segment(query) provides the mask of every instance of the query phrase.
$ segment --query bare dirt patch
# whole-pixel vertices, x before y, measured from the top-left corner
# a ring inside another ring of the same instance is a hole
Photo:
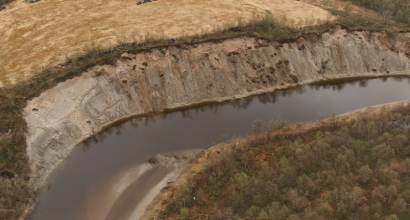
[[[136,6],[136,1],[128,0],[93,0],[89,1],[81,0],[44,0],[37,3],[29,4],[20,1],[9,4],[0,14],[1,21],[0,26],[0,86],[7,80],[16,83],[20,79],[32,75],[43,67],[56,65],[65,61],[67,56],[84,53],[84,47],[92,43],[105,47],[124,41],[140,40],[149,33],[166,37],[177,37],[183,35],[192,35],[211,31],[213,27],[235,21],[239,18],[248,19],[252,17],[254,12],[270,11],[274,16],[286,16],[293,19],[295,24],[304,25],[311,25],[319,18],[323,20],[330,17],[330,12],[301,1],[269,0],[160,0]]]

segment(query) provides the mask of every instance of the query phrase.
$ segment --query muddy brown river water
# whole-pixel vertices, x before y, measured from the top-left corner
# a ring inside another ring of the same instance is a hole
[[[139,170],[148,155],[194,149],[205,149],[219,142],[222,135],[235,136],[244,136],[251,133],[251,125],[255,119],[260,118],[266,121],[279,116],[293,123],[315,120],[318,112],[323,112],[327,117],[334,111],[339,114],[368,106],[400,101],[406,101],[410,99],[410,79],[403,77],[389,77],[391,78],[359,79],[327,82],[323,84],[308,85],[223,103],[205,105],[153,116],[136,118],[115,124],[100,134],[98,139],[84,142],[76,147],[68,158],[54,171],[49,180],[49,185],[39,193],[37,199],[39,203],[36,209],[31,216],[30,220],[69,220],[128,219],[148,192],[169,173],[175,168],[158,166],[145,172]],[[124,189],[120,190],[119,181],[124,175],[141,172]]]

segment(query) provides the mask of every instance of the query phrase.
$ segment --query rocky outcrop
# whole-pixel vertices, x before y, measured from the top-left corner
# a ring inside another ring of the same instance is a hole
[[[221,43],[205,43],[182,48],[170,47],[166,50],[135,54],[123,54],[114,66],[96,66],[80,76],[61,83],[28,102],[24,112],[24,118],[27,123],[27,153],[33,173],[32,182],[35,188],[41,186],[54,167],[69,155],[74,146],[116,120],[132,116],[192,105],[200,103],[229,100],[272,91],[280,88],[333,78],[360,76],[376,76],[393,74],[410,75],[410,61],[407,55],[410,51],[410,33],[402,33],[397,38],[389,40],[384,33],[356,32],[351,34],[340,28],[319,36],[313,34],[299,39],[295,43],[280,44],[276,42],[270,43],[249,38],[240,38],[228,40]]]

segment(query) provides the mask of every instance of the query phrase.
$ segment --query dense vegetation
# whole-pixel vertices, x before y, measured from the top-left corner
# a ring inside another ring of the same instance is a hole
[[[0,0],[0,6],[10,3],[15,0]]]
[[[0,6],[2,6],[10,3],[16,0],[0,0]],[[29,3],[33,3],[41,1],[39,0],[24,0],[24,2]]]
[[[13,90],[9,90],[4,88],[0,92],[0,219],[15,219],[23,212],[27,205],[34,196],[33,190],[31,188],[28,183],[29,179],[29,171],[25,149],[24,122],[22,118],[21,108],[24,104],[24,98],[22,97],[17,98]]]
[[[393,36],[400,31],[404,29],[408,29],[410,22],[410,2],[406,0],[352,0],[354,1],[343,0],[345,4],[341,4],[339,1],[333,0],[325,0],[321,1],[315,0],[307,0],[311,3],[327,9],[338,17],[339,23],[350,30],[386,31],[391,36]],[[392,18],[396,20],[396,22],[392,22]]]
[[[374,10],[383,16],[385,22],[390,22],[391,18],[392,19],[396,20],[394,21],[410,24],[410,1],[406,0],[348,0],[350,1],[344,0],[346,2],[355,4],[359,6],[363,6],[370,9]]]
[[[297,129],[290,127],[278,132],[270,133],[284,124],[272,122],[268,124],[271,131],[241,141],[229,141],[220,151],[210,155],[204,169],[188,177],[186,182],[177,186],[169,200],[165,202],[166,210],[161,213],[161,219],[253,219],[287,219],[291,220],[308,219],[383,219],[388,220],[409,219],[410,215],[410,103],[390,110],[385,108],[377,112],[359,114],[351,120],[334,117],[308,129]],[[263,130],[263,121],[256,120],[253,127],[258,134]]]
[[[0,87],[0,208],[0,219],[14,219],[22,214],[23,209],[32,201],[34,193],[29,184],[29,171],[26,153],[25,133],[25,125],[22,116],[22,110],[26,101],[61,82],[79,75],[84,71],[96,65],[115,65],[116,61],[124,52],[133,53],[147,52],[153,49],[166,50],[170,45],[166,39],[159,37],[146,38],[148,42],[123,42],[115,48],[103,48],[93,45],[84,48],[84,55],[68,58],[66,63],[53,67],[47,67],[39,71],[35,77],[25,80],[20,80],[13,86]],[[312,33],[320,35],[339,24],[350,30],[360,30],[379,31],[394,28],[393,33],[400,31],[408,31],[407,27],[386,25],[379,22],[380,20],[370,17],[363,17],[361,13],[353,13],[349,16],[342,16],[340,20],[330,21],[319,21],[317,25],[301,28],[290,19],[276,17],[268,12],[260,16],[255,16],[252,20],[245,23],[239,21],[234,24],[214,28],[213,33],[205,33],[200,36],[187,36],[179,38],[174,46],[181,48],[188,48],[185,46],[206,42],[219,42],[226,39],[247,36],[271,41],[290,42],[305,34]],[[315,24],[315,21],[305,21],[309,24]],[[0,0],[0,3],[5,2],[10,0]]]

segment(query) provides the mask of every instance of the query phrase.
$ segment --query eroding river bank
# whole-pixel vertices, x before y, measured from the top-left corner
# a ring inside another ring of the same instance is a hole
[[[93,139],[77,146],[52,175],[49,181],[49,186],[40,193],[38,207],[31,218],[45,220],[50,219],[114,219],[122,216],[126,208],[130,218],[139,209],[138,205],[158,183],[167,179],[167,174],[174,172],[172,167],[158,167],[151,169],[143,176],[138,174],[148,155],[152,156],[163,153],[196,149],[205,149],[219,142],[222,135],[233,136],[251,134],[251,125],[254,119],[260,118],[266,121],[272,118],[282,117],[292,123],[307,121],[316,119],[317,112],[321,112],[328,116],[334,111],[339,114],[369,106],[399,101],[405,101],[410,99],[410,79],[405,77],[390,77],[392,78],[360,79],[328,82],[324,85],[308,85],[223,103],[200,106],[189,109],[151,116],[136,118],[113,126]],[[128,206],[115,206],[130,197],[138,199]],[[119,192],[116,197],[106,202],[109,195],[115,191]],[[134,172],[136,178],[123,179],[130,175]],[[124,187],[133,185],[138,187]],[[119,187],[124,182],[128,183]]]
[[[29,163],[32,173],[30,181],[35,189],[39,188],[57,165],[66,158],[77,144],[101,131],[104,127],[118,120],[137,115],[144,115],[152,113],[159,113],[167,109],[174,109],[202,103],[232,100],[308,83],[329,79],[363,76],[410,75],[410,61],[408,57],[410,50],[410,33],[401,33],[396,37],[390,39],[386,33],[373,33],[361,31],[349,33],[340,27],[322,35],[308,34],[292,43],[269,42],[246,37],[226,40],[218,43],[208,42],[181,48],[172,46],[165,50],[154,49],[149,52],[134,54],[123,53],[121,58],[111,65],[97,66],[91,68],[80,76],[63,82],[44,92],[40,96],[28,101],[23,113],[27,127],[26,140]]]

